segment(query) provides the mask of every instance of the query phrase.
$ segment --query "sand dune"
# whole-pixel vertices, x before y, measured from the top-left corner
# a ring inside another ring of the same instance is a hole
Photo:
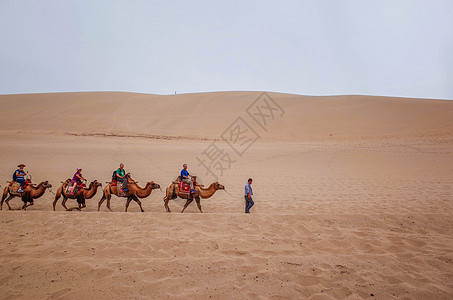
[[[165,96],[129,93],[109,92],[92,92],[90,93],[72,93],[1,95],[0,99],[3,115],[0,121],[0,130],[13,132],[129,135],[142,135],[171,137],[216,139],[238,117],[244,117],[248,122],[253,123],[246,113],[247,108],[260,96],[260,92],[230,92],[187,94]],[[399,137],[452,136],[453,128],[453,105],[450,101],[362,96],[313,97],[273,93],[267,93],[284,111],[284,117],[274,117],[279,120],[264,134],[259,125],[256,129],[264,141],[290,141],[294,142],[374,138],[389,137]],[[262,113],[270,113],[264,109]]]
[[[276,112],[263,129],[245,110],[262,94],[257,92],[228,92],[164,96],[126,93],[105,92],[14,95],[0,95],[1,116],[0,123],[0,184],[3,188],[18,162],[25,162],[34,182],[49,180],[55,188],[79,166],[88,180],[108,181],[114,168],[122,161],[141,186],[152,179],[165,188],[178,173],[183,162],[188,162],[191,173],[198,174],[203,185],[217,180],[226,186],[227,192],[219,191],[210,199],[202,200],[203,214],[192,204],[180,215],[184,200],[170,201],[171,214],[165,213],[162,199],[165,194],[157,189],[142,202],[145,213],[140,213],[137,205],[132,202],[128,213],[123,213],[125,200],[113,197],[111,213],[104,205],[97,211],[100,193],[88,201],[84,211],[64,211],[59,200],[56,212],[52,211],[53,194],[48,192],[26,211],[19,211],[21,201],[17,198],[10,201],[14,211],[0,210],[0,298],[11,299],[130,299],[148,298],[288,299],[451,299],[453,295],[453,154],[453,102],[445,101],[361,96],[315,97],[268,93],[284,112]],[[220,137],[240,116],[260,138],[239,155]],[[214,143],[235,160],[216,179],[197,160]],[[248,177],[254,177],[255,206],[250,215],[244,214],[243,185]],[[74,207],[76,202],[70,199],[67,206]]]

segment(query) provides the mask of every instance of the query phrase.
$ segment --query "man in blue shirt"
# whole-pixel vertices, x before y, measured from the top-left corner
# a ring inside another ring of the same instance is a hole
[[[193,187],[193,181],[191,180],[191,176],[190,176],[188,171],[187,170],[187,164],[183,164],[183,169],[182,169],[180,174],[181,178],[181,180],[189,184],[190,186],[191,193],[196,193],[196,192]]]
[[[23,188],[25,184],[25,178],[26,172],[24,169],[25,165],[23,164],[19,164],[18,167],[20,168],[15,171],[15,175],[13,179],[17,182],[20,183],[20,187],[18,190],[19,194],[23,192]]]
[[[254,204],[254,202],[252,199],[253,192],[251,186],[253,180],[251,179],[253,178],[249,178],[247,183],[245,185],[244,196],[246,203],[245,209],[245,213],[250,213],[249,209],[250,210]]]

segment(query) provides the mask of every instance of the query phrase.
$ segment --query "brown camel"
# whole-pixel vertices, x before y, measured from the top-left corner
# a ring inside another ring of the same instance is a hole
[[[12,187],[8,186],[4,188],[2,199],[0,203],[0,210],[2,210],[3,202],[7,204],[9,210],[12,210],[8,202],[15,197],[21,197],[24,204],[21,209],[26,210],[27,206],[32,206],[34,203],[34,199],[38,199],[44,194],[46,189],[53,187],[48,181],[44,181],[37,185],[36,186],[30,183],[24,190],[24,192],[20,194],[14,193],[12,191]]]
[[[58,189],[56,193],[54,202],[53,203],[53,209],[55,212],[56,205],[61,196],[63,196],[62,206],[67,210],[69,209],[65,206],[67,199],[76,199],[78,204],[77,208],[80,212],[81,209],[86,207],[85,199],[90,199],[94,197],[96,193],[99,186],[103,185],[96,180],[95,180],[90,183],[88,188],[79,188],[76,193],[72,195],[66,192],[67,185],[71,182],[71,179],[67,179]]]
[[[147,183],[143,189],[131,178],[129,173],[125,176],[128,180],[127,186],[128,190],[125,196],[123,196],[127,198],[125,209],[126,213],[130,203],[133,200],[138,204],[142,212],[144,212],[141,203],[140,199],[148,197],[151,193],[153,189],[160,189],[160,185],[152,181]],[[117,187],[121,185],[121,182],[117,182],[117,186],[112,186],[112,182],[106,182],[109,184],[104,188],[103,195],[98,204],[98,211],[99,211],[102,203],[107,199],[107,205],[106,203],[107,208],[111,211],[110,204],[111,196],[115,195],[119,198]]]
[[[166,208],[167,212],[171,212],[168,204],[169,200],[175,199],[179,197],[187,200],[181,212],[182,214],[189,204],[195,199],[195,200],[200,211],[202,213],[201,203],[200,202],[200,198],[206,199],[212,197],[217,190],[224,190],[225,188],[223,185],[217,182],[212,183],[209,187],[205,188],[197,184],[194,189],[195,189],[196,193],[190,195],[186,193],[181,193],[179,190],[179,181],[174,181],[167,187],[166,191],[166,195],[163,200],[164,200],[164,207]]]

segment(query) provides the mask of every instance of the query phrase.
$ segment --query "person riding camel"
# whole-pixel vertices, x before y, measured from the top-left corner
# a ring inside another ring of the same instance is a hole
[[[189,184],[190,185],[190,189],[192,194],[197,192],[194,189],[193,180],[192,182],[192,177],[187,170],[187,164],[183,164],[183,169],[182,169],[180,174],[181,178],[181,180]]]
[[[116,177],[117,181],[118,181],[122,183],[122,189],[124,192],[129,190],[127,188],[127,183],[128,181],[126,177],[126,173],[124,169],[124,165],[122,162],[116,172]]]
[[[73,195],[75,187],[77,186],[77,183],[79,183],[83,180],[87,180],[82,176],[81,172],[82,170],[81,168],[77,168],[77,170],[73,177],[71,181],[72,186],[69,189],[69,190],[72,196]]]
[[[26,182],[25,178],[25,174],[29,173],[24,170],[25,164],[19,164],[18,167],[20,169],[18,169],[14,172],[13,179],[15,181],[19,183],[20,183],[20,187],[18,190],[19,194],[23,192],[23,188]]]

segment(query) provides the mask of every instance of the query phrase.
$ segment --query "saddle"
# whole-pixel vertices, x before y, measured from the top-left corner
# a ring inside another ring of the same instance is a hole
[[[180,181],[179,184],[179,192],[185,194],[190,194],[190,184],[183,181]],[[197,183],[195,180],[193,182],[194,190],[197,185]]]
[[[127,197],[127,191],[123,191],[121,183],[119,185],[118,182],[116,179],[112,179],[112,181],[110,183],[111,187],[116,186],[117,188],[118,197]],[[129,178],[128,180],[128,184],[130,182]]]
[[[86,184],[85,184],[81,182],[80,182],[78,183],[77,183],[73,191],[73,194],[76,194],[78,190],[82,188],[86,188]],[[68,195],[70,193],[69,189],[71,185],[70,184],[71,180],[69,178],[66,182],[66,186],[65,191]]]
[[[22,194],[18,192],[18,191],[20,187],[20,183],[14,181],[12,182],[11,182],[9,186],[10,186],[10,193],[14,195],[20,196]],[[24,187],[25,189],[25,186]]]
[[[10,193],[17,196],[21,196],[21,192],[20,194],[18,191],[20,187],[20,183],[15,181],[11,181],[9,184],[10,189]],[[31,182],[30,180],[26,180],[24,185],[23,190],[25,190],[25,189]]]

